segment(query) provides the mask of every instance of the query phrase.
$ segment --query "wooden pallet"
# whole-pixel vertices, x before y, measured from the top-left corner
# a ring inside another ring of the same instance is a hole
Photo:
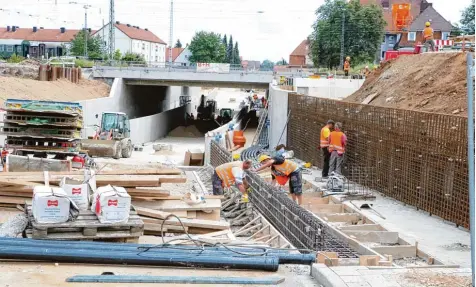
[[[31,205],[27,205],[27,213],[29,220],[29,225],[26,231],[27,238],[40,239],[63,240],[101,240],[120,239],[128,242],[137,241],[139,237],[143,235],[144,229],[144,223],[135,210],[131,209],[130,216],[127,223],[100,223],[96,215],[91,210],[81,210],[77,219],[72,222],[42,224],[36,223],[32,215]]]

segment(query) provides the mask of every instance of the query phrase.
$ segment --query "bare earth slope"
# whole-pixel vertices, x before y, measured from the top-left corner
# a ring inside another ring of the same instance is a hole
[[[369,95],[377,93],[377,96],[369,103],[373,105],[390,107],[466,116],[466,103],[467,99],[466,84],[466,56],[462,53],[423,53],[425,54],[403,56],[386,63],[368,77],[362,87],[356,92],[345,99],[347,101],[361,103]]]
[[[61,79],[57,81],[39,81],[31,79],[0,76],[0,104],[2,104],[4,100],[9,98],[16,99],[39,100],[68,101],[78,101],[97,98],[108,97],[110,88],[105,82],[92,80],[81,80],[77,85],[65,79]]]

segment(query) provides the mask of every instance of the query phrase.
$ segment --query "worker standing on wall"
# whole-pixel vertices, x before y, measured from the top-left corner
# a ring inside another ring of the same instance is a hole
[[[345,76],[349,76],[350,68],[350,57],[346,57],[344,64],[344,70]]]
[[[426,22],[425,25],[426,27],[423,32],[424,39],[424,43],[426,51],[428,51],[428,46],[429,44],[432,52],[436,51],[435,50],[434,33],[434,31],[432,27],[431,29],[431,24],[430,22]]]
[[[252,163],[249,159],[245,161],[235,161],[223,164],[215,168],[215,171],[212,178],[213,191],[213,195],[223,195],[224,193],[223,188],[230,188],[233,184],[239,189],[242,194],[242,202],[248,202],[248,193],[247,195],[248,184],[245,178],[244,170],[247,170],[251,167]]]
[[[329,173],[335,172],[336,173],[342,175],[341,168],[343,161],[347,139],[345,134],[341,131],[342,125],[339,121],[334,126],[335,130],[330,133],[329,140],[329,152],[331,153],[330,158],[330,166]]]
[[[297,201],[300,206],[302,203],[302,176],[301,169],[298,164],[279,155],[273,158],[267,155],[260,155],[259,161],[261,165],[258,169],[253,171],[258,172],[266,168],[271,167],[271,171],[273,180],[273,185],[277,183],[284,186],[289,179],[289,187],[290,191],[293,201]]]
[[[335,124],[333,120],[328,120],[326,125],[321,129],[320,136],[320,149],[322,150],[323,154],[324,164],[323,162],[322,178],[325,179],[327,178],[329,174],[330,158],[331,154],[329,151],[329,138],[331,133],[331,129],[333,129]]]

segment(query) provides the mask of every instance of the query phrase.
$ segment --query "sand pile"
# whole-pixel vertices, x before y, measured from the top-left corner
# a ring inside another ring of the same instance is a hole
[[[370,95],[375,94],[374,98],[369,104],[373,105],[424,111],[459,115],[466,116],[466,103],[467,99],[466,86],[466,55],[462,53],[426,53],[417,55],[405,55],[386,63],[368,77],[362,87],[356,92],[343,100],[361,103]]]
[[[194,125],[189,125],[191,126],[180,126],[171,131],[168,135],[170,137],[202,137],[205,135],[199,131]]]

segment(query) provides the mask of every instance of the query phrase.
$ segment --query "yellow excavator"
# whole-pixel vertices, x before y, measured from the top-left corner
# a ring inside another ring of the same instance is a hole
[[[95,125],[96,129],[95,135],[86,139],[81,140],[81,149],[86,152],[90,157],[111,157],[116,159],[125,158],[131,158],[133,148],[130,136],[130,124],[128,116],[124,113],[116,112],[103,112],[101,119],[101,126]]]

